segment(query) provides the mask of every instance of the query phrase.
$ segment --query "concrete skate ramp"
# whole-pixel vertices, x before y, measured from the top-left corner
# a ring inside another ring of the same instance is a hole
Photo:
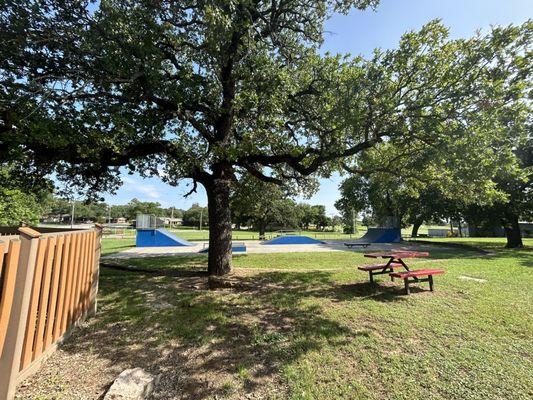
[[[368,228],[367,233],[362,237],[352,242],[355,243],[397,243],[401,242],[401,233],[400,229],[396,228]]]
[[[307,236],[299,235],[282,235],[261,244],[266,245],[286,245],[307,244],[325,244],[325,242]]]
[[[159,247],[182,246],[194,246],[194,244],[183,239],[162,228],[157,229],[138,229],[136,237],[136,247]]]

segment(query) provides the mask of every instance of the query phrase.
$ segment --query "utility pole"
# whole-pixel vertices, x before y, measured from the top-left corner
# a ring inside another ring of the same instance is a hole
[[[201,209],[200,212],[200,232],[202,229],[202,225],[203,213],[203,209]]]
[[[169,223],[171,229],[172,228],[174,227],[174,220],[173,222],[174,216],[174,208],[172,205],[171,210],[171,215]]]
[[[71,229],[73,229],[74,219],[75,206],[75,202],[73,198],[71,208]]]

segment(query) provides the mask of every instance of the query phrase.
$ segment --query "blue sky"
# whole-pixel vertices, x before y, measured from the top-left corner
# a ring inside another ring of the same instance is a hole
[[[323,51],[369,56],[376,47],[384,49],[396,47],[401,35],[407,31],[418,29],[432,19],[439,18],[449,27],[452,37],[470,37],[478,30],[486,31],[492,25],[520,24],[533,17],[533,0],[382,0],[376,11],[368,10],[363,12],[355,10],[348,15],[335,15],[326,24],[326,33]],[[145,201],[156,201],[167,207],[173,206],[186,209],[196,202],[206,206],[207,201],[204,189],[199,187],[198,192],[185,199],[183,195],[189,191],[186,182],[177,187],[168,186],[155,178],[143,179],[136,175],[124,175],[124,185],[113,195],[105,195],[106,201],[111,204],[123,204],[134,198]],[[324,204],[329,215],[337,213],[334,204],[338,197],[338,188],[341,178],[336,174],[330,179],[322,179],[319,192],[307,201],[312,204]]]

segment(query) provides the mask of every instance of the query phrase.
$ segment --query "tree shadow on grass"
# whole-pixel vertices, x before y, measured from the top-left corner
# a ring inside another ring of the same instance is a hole
[[[464,257],[465,260],[483,260],[488,267],[491,263],[498,262],[502,264],[502,266],[506,268],[509,260],[517,263],[521,266],[528,267],[533,267],[533,247],[526,247],[522,248],[510,249],[500,248],[484,255],[478,256]]]
[[[85,329],[76,332],[63,346],[64,350],[72,353],[85,352],[89,348],[100,357],[124,368],[142,367],[162,377],[154,398],[186,398],[198,399],[227,395],[230,391],[259,392],[280,386],[279,370],[310,352],[318,351],[324,346],[333,347],[346,345],[355,337],[369,335],[367,331],[355,330],[327,316],[318,304],[305,302],[309,299],[326,297],[335,300],[348,299],[350,289],[332,284],[331,273],[320,271],[302,273],[288,272],[269,272],[231,277],[240,285],[215,291],[190,289],[199,277],[171,277],[104,269],[101,274],[99,311],[96,317],[92,318]]]
[[[328,299],[336,302],[353,300],[355,298],[366,298],[383,302],[389,302],[402,301],[404,292],[403,284],[383,282],[378,281],[373,284],[367,281],[344,284],[339,284],[332,281],[332,273],[323,271],[295,272],[287,272],[276,271],[272,272],[260,272],[255,275],[247,277],[239,277],[240,286],[242,290],[272,295],[276,297],[278,301],[288,302],[299,299],[312,297]],[[416,286],[411,286],[412,292],[416,293],[424,290]]]
[[[366,248],[357,247],[349,248],[338,243],[327,243],[322,246],[334,250],[362,254],[378,252],[416,251],[429,252],[431,259],[451,259],[472,257],[489,254],[489,252],[483,249],[474,246],[464,245],[457,245],[453,243],[444,243],[425,241],[408,240],[397,243],[375,243]]]
[[[359,298],[376,301],[385,302],[396,302],[404,300],[405,290],[402,283],[383,283],[358,282],[354,283],[339,285],[337,289],[340,300],[349,300],[355,298]],[[410,292],[414,294],[427,291],[428,289],[418,286],[410,285]]]
[[[507,258],[512,258],[518,261],[519,264],[525,267],[533,267],[533,247],[524,247],[526,248],[510,249],[505,249],[505,250],[490,254],[487,258],[490,260],[495,260]]]

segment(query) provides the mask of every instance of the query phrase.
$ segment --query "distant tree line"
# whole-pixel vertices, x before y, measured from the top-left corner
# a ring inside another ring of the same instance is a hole
[[[231,208],[237,228],[244,227],[257,230],[262,234],[267,230],[290,229],[308,229],[312,228],[320,230],[333,229],[341,224],[340,217],[329,218],[326,214],[325,206],[298,203],[276,185],[266,183],[253,179],[245,189],[233,192]],[[8,185],[5,181],[8,174],[4,170],[4,184],[0,190],[0,225],[18,225],[22,223],[36,224],[40,221],[59,223],[69,223],[71,219],[73,200],[52,195],[49,191],[38,194],[24,191],[15,185]],[[141,201],[135,198],[126,204],[112,205],[102,201],[88,201],[74,200],[74,223],[89,221],[102,223],[113,222],[123,217],[129,222],[135,220],[138,214],[148,214],[160,217],[168,217],[181,218],[183,226],[200,227],[207,227],[209,223],[209,215],[208,208],[195,203],[187,210],[174,207],[163,207],[159,202]]]
[[[507,240],[507,247],[522,247],[522,234],[519,221],[533,221],[533,140],[530,134],[519,135],[516,127],[508,134],[514,144],[512,151],[506,154],[502,151],[498,155],[500,162],[497,168],[493,169],[493,185],[488,187],[469,187],[460,183],[461,177],[454,177],[452,181],[437,182],[430,177],[432,165],[436,164],[435,160],[419,160],[413,164],[407,165],[397,174],[377,172],[368,175],[362,174],[354,175],[344,180],[340,186],[341,197],[336,203],[337,209],[341,212],[345,224],[349,226],[354,211],[365,215],[366,222],[382,225],[392,220],[397,227],[412,226],[412,237],[418,236],[418,230],[423,223],[441,222],[446,221],[452,225],[456,224],[459,233],[463,224],[468,224],[470,234],[477,236],[493,236],[503,229]],[[361,162],[361,170],[375,171],[375,166],[387,161],[383,154],[369,153]],[[452,174],[463,174],[458,164],[446,166]],[[530,132],[530,124],[523,122],[522,130]]]
[[[87,220],[102,222],[114,221],[118,218],[124,218],[129,221],[135,220],[137,214],[150,214],[162,217],[167,217],[182,218],[184,212],[182,209],[170,207],[166,208],[161,206],[160,202],[145,202],[135,198],[126,204],[122,205],[110,205],[104,202],[93,202],[75,201],[74,210],[75,220],[78,222]],[[64,222],[65,219],[69,221],[72,210],[72,200],[50,196],[44,203],[42,215],[41,219],[54,220]]]

